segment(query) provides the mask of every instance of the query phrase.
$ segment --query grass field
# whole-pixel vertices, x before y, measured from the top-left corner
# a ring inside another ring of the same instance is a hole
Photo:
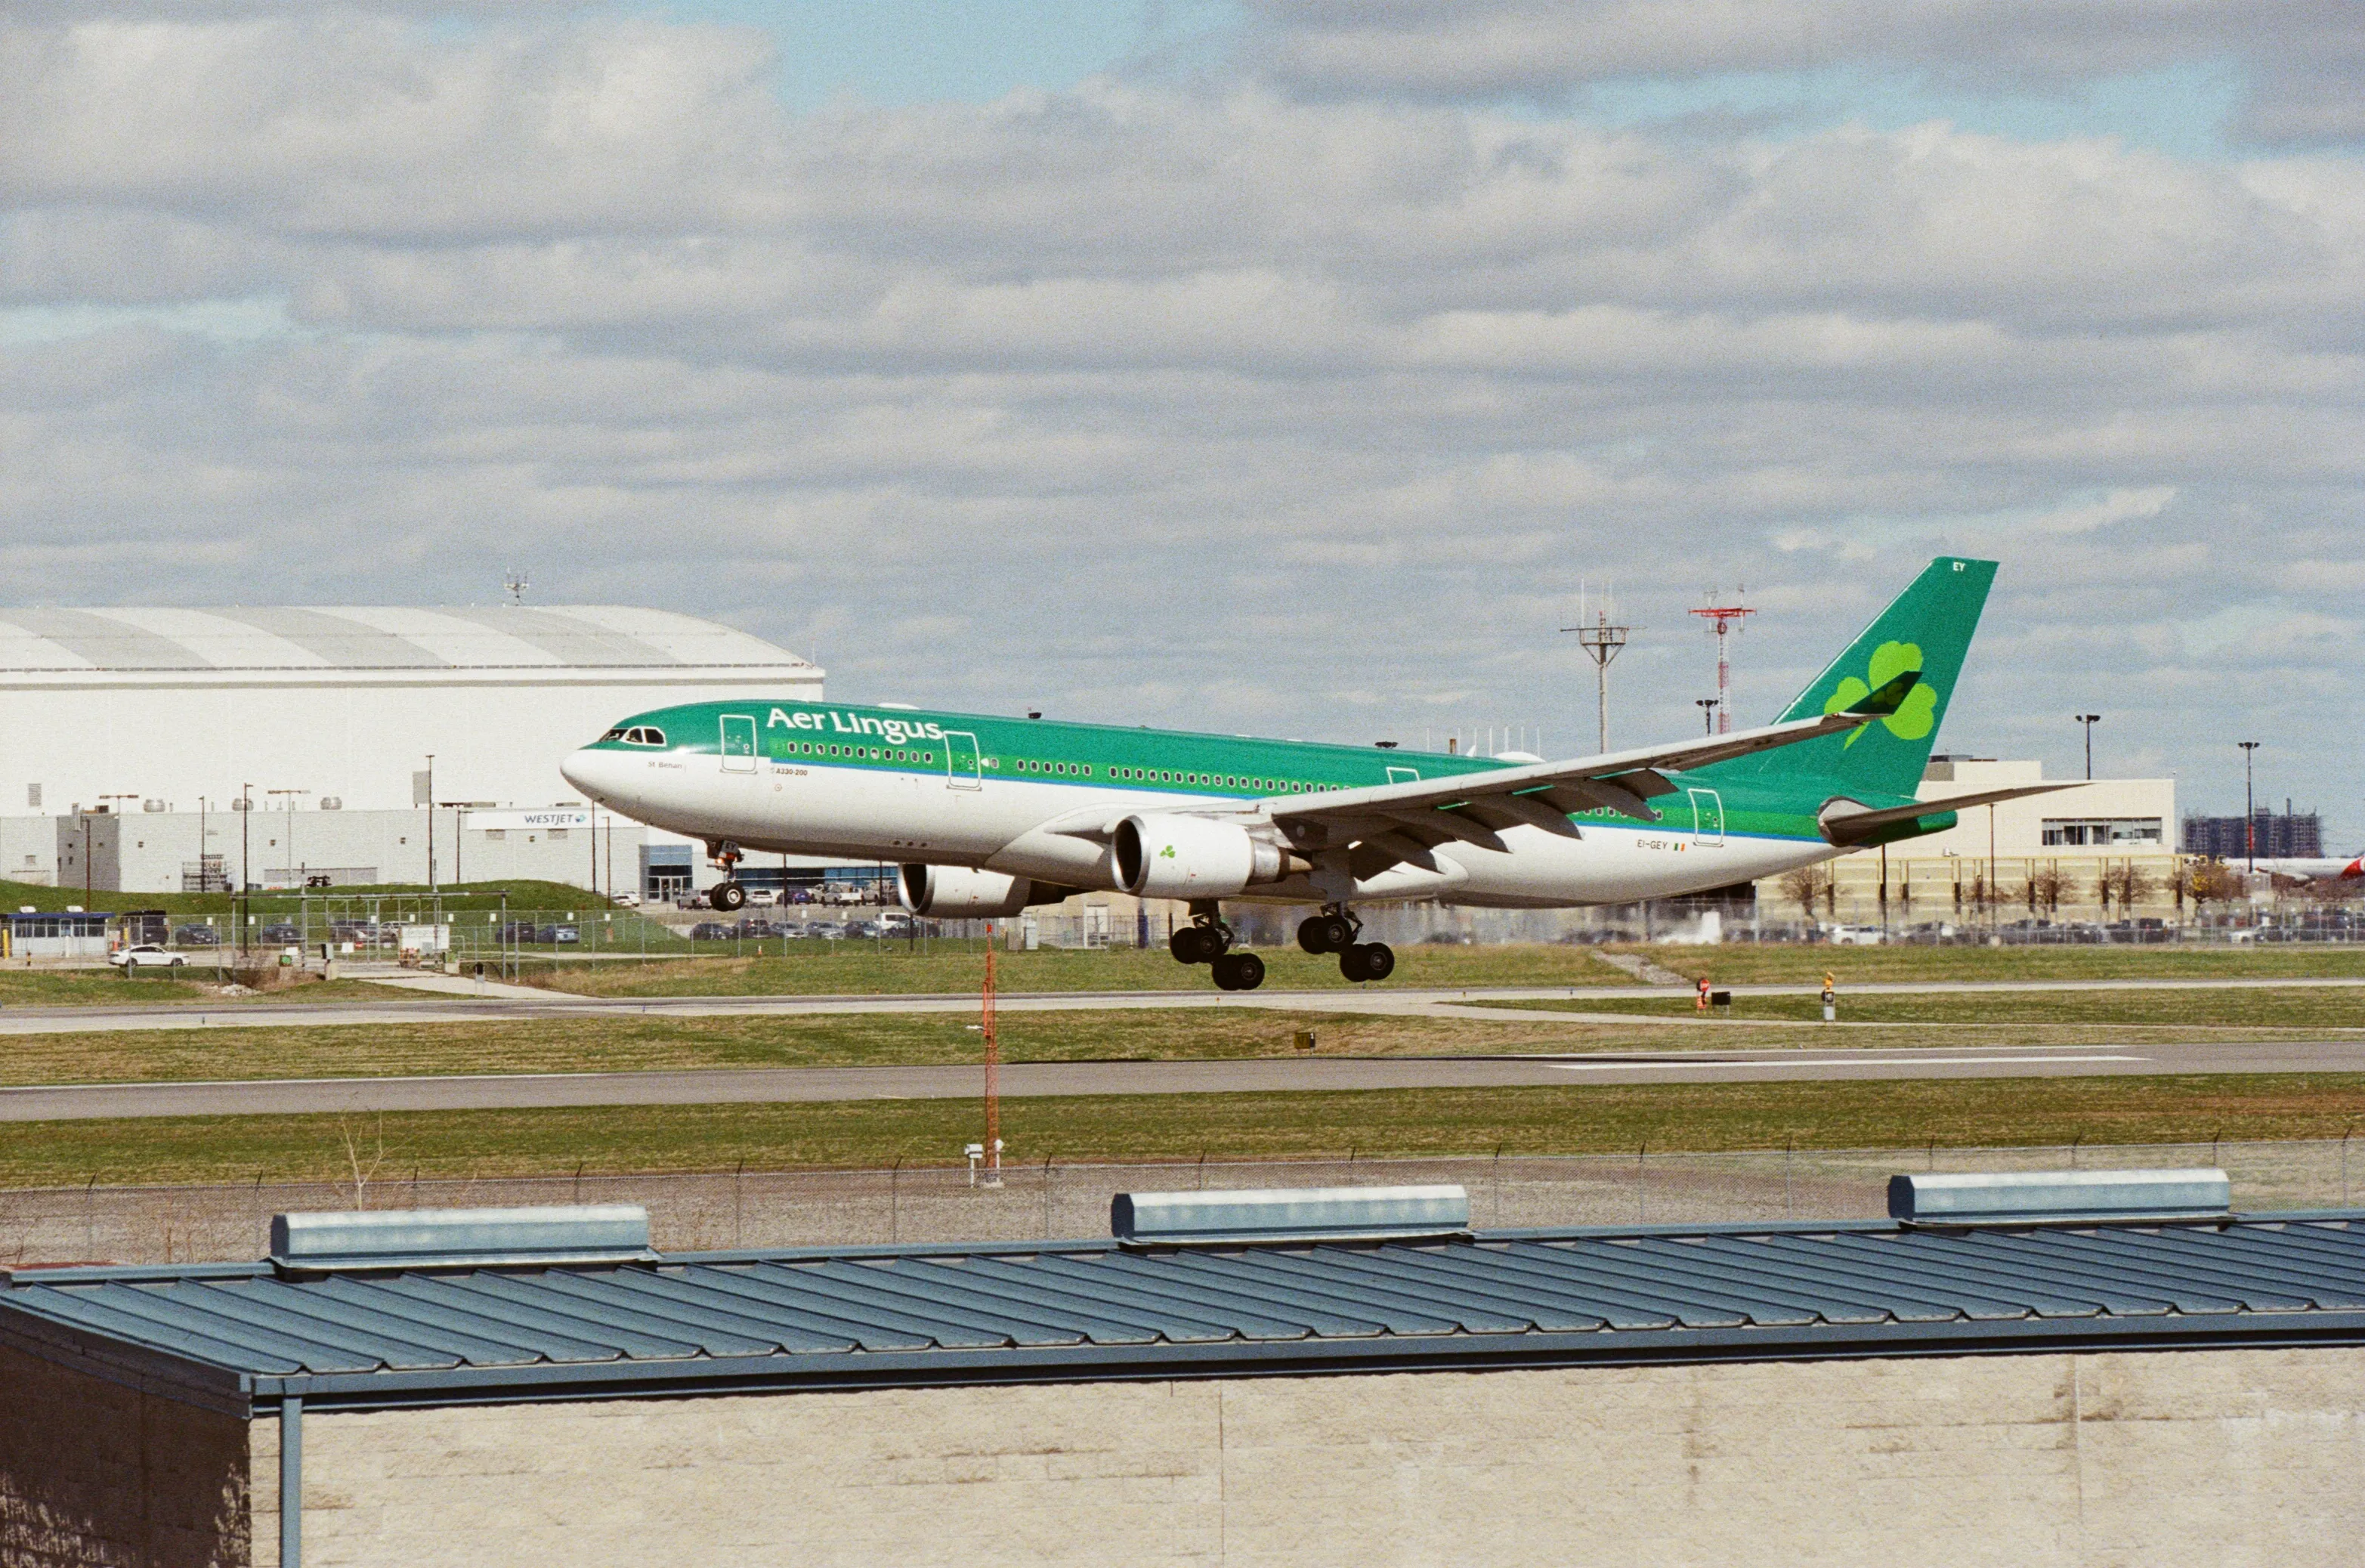
[[[200,969],[194,962],[183,978],[172,979],[151,972],[129,978],[114,969],[0,970],[0,1006],[28,1007],[70,1006],[185,1006],[217,1012],[238,1007],[344,1002],[399,1002],[420,993],[364,980],[320,980],[249,995],[224,995],[209,964]]]
[[[1896,1023],[1828,1030],[1790,1023],[1812,999],[1758,999],[1750,1016],[1705,1025],[1659,1001],[1490,1003],[1500,1023],[1450,1016],[1391,1016],[1239,1008],[1003,1013],[999,1025],[1003,1058],[1014,1061],[1228,1058],[1295,1056],[1296,1032],[1313,1031],[1321,1056],[1567,1052],[1704,1048],[1893,1049],[1937,1044],[1931,1023],[1942,1023],[1945,1046],[2078,1045],[2106,1036],[2114,1045],[2191,1037],[2204,1028],[2224,1038],[2322,1037],[2334,1028],[2355,1028],[2365,1058],[2365,999],[2279,991],[2178,992],[2178,999],[2085,993],[2012,998],[2015,1021],[1976,1018],[1978,998],[1883,998]],[[973,1013],[701,1017],[636,1016],[321,1026],[286,1025],[32,1034],[7,1037],[0,1083],[14,1084],[850,1065],[958,1065],[981,1060]],[[1631,1007],[1631,1022],[1597,1023],[1552,1016],[1564,1009],[1597,1014]],[[1925,1002],[1932,1019],[1913,1014]]]
[[[1610,948],[1640,954],[1676,972],[1728,984],[1817,982],[1829,969],[1846,985],[1873,981],[2182,978],[2365,978],[2365,949],[2326,947],[2259,948],[2102,947],[2052,948],[1741,946]],[[528,973],[531,982],[579,994],[611,996],[959,992],[979,989],[983,958],[974,951],[909,951],[891,944],[835,943],[784,957],[590,964],[556,963]],[[1392,987],[1617,986],[1637,983],[1580,946],[1534,944],[1485,946],[1422,946],[1401,948]],[[1205,990],[1211,985],[1205,969],[1178,965],[1161,950],[1116,949],[1098,952],[1046,950],[999,955],[998,983],[1009,991]],[[1277,989],[1345,988],[1335,960],[1288,948],[1259,949],[1268,967],[1267,987]]]
[[[2337,1137],[2365,1114],[2365,1074],[1647,1086],[1006,1101],[1003,1126],[1012,1162],[1335,1157],[1362,1154],[1524,1154],[1736,1149],[1986,1146]],[[350,1137],[383,1179],[712,1170],[955,1163],[960,1145],[977,1136],[978,1107],[968,1102],[914,1101],[389,1114],[383,1117],[229,1117],[0,1125],[0,1187],[345,1179]]]
[[[1958,992],[1841,994],[1836,1011],[1841,1021],[1855,1024],[2130,1025],[2200,1030],[2232,1028],[2314,1028],[2365,1030],[2365,989],[2315,989],[2297,985],[2258,989],[1962,993]],[[1650,995],[1568,1001],[1478,1001],[1470,1004],[1492,1010],[1630,1014],[1637,1017],[1701,1019],[1689,995]],[[1818,996],[1742,996],[1707,1017],[1716,1028],[1744,1027],[1754,1021],[1821,1021],[1821,1004]]]

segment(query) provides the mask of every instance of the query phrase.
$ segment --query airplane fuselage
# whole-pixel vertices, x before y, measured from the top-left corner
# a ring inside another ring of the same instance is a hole
[[[839,704],[783,701],[692,705],[636,716],[568,759],[566,777],[605,806],[655,826],[738,849],[982,869],[1070,889],[1118,887],[1104,822],[1131,812],[1256,812],[1291,796],[1478,774],[1513,765],[1485,757]],[[1608,808],[1569,813],[1573,833],[1519,824],[1500,830],[1501,849],[1459,841],[1438,847],[1430,868],[1402,863],[1355,881],[1351,899],[1430,898],[1474,905],[1542,907],[1619,902],[1698,891],[1774,875],[1839,854],[1818,829],[1819,798],[1722,775],[1671,773],[1647,823]],[[1235,895],[1266,902],[1316,902],[1329,895],[1295,875]]]

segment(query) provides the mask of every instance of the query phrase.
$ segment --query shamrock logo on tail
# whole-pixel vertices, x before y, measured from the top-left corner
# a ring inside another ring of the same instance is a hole
[[[1866,678],[1845,677],[1822,708],[1828,715],[1847,710],[1904,674],[1922,669],[1923,654],[1917,644],[1891,641],[1881,644],[1871,655]],[[1933,727],[1936,694],[1932,685],[1918,682],[1909,690],[1895,712],[1883,716],[1878,722],[1902,740],[1918,740],[1929,734]],[[1866,724],[1849,734],[1843,748],[1852,746],[1872,728]]]

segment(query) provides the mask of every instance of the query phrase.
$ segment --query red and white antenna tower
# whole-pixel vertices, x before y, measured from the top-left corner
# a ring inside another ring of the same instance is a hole
[[[1693,609],[1688,612],[1712,622],[1712,629],[1717,639],[1718,661],[1717,734],[1730,733],[1731,727],[1729,634],[1741,627],[1743,617],[1755,611],[1738,602],[1743,591],[1737,584],[1732,603],[1718,604],[1716,590],[1711,589],[1708,596],[1711,601],[1708,606]]]

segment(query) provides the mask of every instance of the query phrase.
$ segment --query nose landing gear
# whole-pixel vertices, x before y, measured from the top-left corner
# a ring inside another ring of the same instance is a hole
[[[1343,903],[1326,904],[1321,913],[1301,923],[1296,936],[1301,948],[1310,954],[1337,953],[1342,976],[1350,981],[1359,982],[1385,980],[1395,969],[1395,954],[1385,944],[1357,942],[1362,924]]]
[[[1226,991],[1252,991],[1261,984],[1265,977],[1265,965],[1255,953],[1231,951],[1236,935],[1222,919],[1216,901],[1201,900],[1191,902],[1192,924],[1176,929],[1170,939],[1170,951],[1179,963],[1207,963],[1217,988]]]

